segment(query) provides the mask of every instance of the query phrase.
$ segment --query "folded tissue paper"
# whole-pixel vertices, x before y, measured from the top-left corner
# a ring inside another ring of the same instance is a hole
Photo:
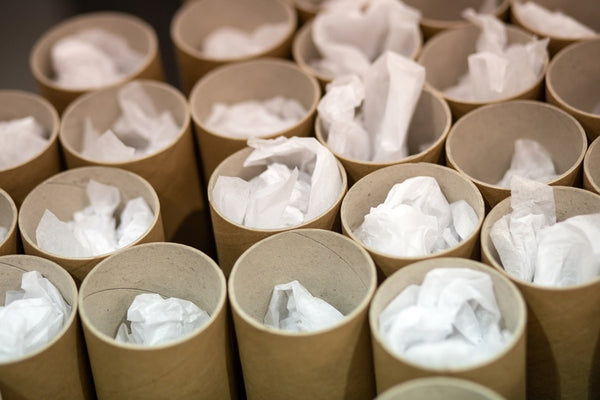
[[[252,100],[229,104],[219,102],[212,105],[211,112],[205,121],[206,127],[220,134],[236,138],[245,138],[268,135],[288,129],[304,118],[309,113],[306,109],[298,100],[281,96],[276,96],[262,101]]]
[[[197,306],[192,302],[183,299],[172,297],[166,299],[155,293],[145,293],[136,296],[127,311],[127,320],[129,324],[124,322],[120,324],[115,339],[118,342],[149,346],[155,346],[170,343],[200,328],[210,320],[208,313]]]
[[[4,241],[7,236],[8,232],[8,229],[6,227],[0,226],[0,243]]]
[[[122,87],[118,93],[118,101],[122,114],[115,122],[112,127],[102,134],[94,129],[89,118],[85,119],[81,154],[85,157],[101,162],[124,162],[143,157],[158,152],[175,141],[180,131],[180,127],[175,121],[171,112],[167,110],[159,113],[148,94],[139,82],[133,82]]]
[[[383,54],[371,65],[367,67],[362,76],[349,75],[336,79],[327,86],[327,92],[318,105],[318,113],[322,122],[322,127],[327,133],[327,144],[336,153],[356,160],[384,162],[389,161],[397,161],[408,156],[407,135],[411,120],[422,90],[425,78],[425,68],[415,62],[389,51]]]
[[[340,321],[345,317],[337,309],[322,299],[314,296],[300,283],[296,280],[288,283],[276,285],[273,290],[272,296],[266,313],[264,319],[264,325],[277,329],[294,332],[310,332],[325,329],[331,327]]]
[[[269,23],[260,25],[252,31],[246,31],[235,27],[227,26],[220,27],[212,31],[203,39],[201,49],[205,57],[209,57],[215,59],[231,59],[254,55],[263,52],[278,43],[286,34],[289,28],[287,23],[283,22],[281,23]]]
[[[90,28],[69,36],[59,39],[51,49],[51,59],[52,67],[55,73],[55,80],[57,84],[72,89],[84,89],[113,84],[131,74],[143,64],[144,55],[131,47],[123,37],[105,30],[96,28]]]
[[[532,86],[541,76],[547,59],[546,49],[549,39],[532,39],[524,44],[516,43],[508,46],[507,41],[506,25],[491,15],[476,14],[472,9],[468,9],[462,14],[465,18],[480,28],[481,32],[476,43],[476,52],[468,56],[468,72],[460,78],[456,85],[445,89],[444,93],[448,96],[466,101],[491,101],[517,94]]]
[[[552,11],[534,2],[529,1],[525,2],[516,2],[511,6],[514,12],[525,26],[542,34],[563,39],[580,39],[593,37],[597,34],[594,30],[560,11]]]
[[[420,11],[405,5],[400,0],[371,0],[366,1],[343,2],[344,6],[330,7],[316,16],[312,26],[312,40],[321,57],[310,61],[309,64],[318,71],[328,76],[337,77],[349,74],[363,74],[371,63],[387,50],[409,57],[415,54],[422,41],[419,27]]]
[[[535,140],[527,139],[517,139],[514,144],[514,151],[510,166],[500,181],[496,185],[504,187],[509,187],[513,176],[517,175],[521,177],[545,183],[556,178],[557,176],[552,157],[545,147]]]
[[[63,328],[71,315],[71,306],[67,304],[58,290],[54,285],[37,271],[30,271],[23,274],[21,279],[21,290],[6,292],[4,306],[0,306],[0,357],[0,362],[9,361],[29,354],[41,348],[53,340]]]
[[[512,212],[498,220],[490,231],[490,237],[497,251],[503,266],[507,273],[521,280],[544,286],[563,287],[585,283],[600,275],[600,213],[574,216],[558,223],[552,186],[515,176],[511,180],[511,203]]]
[[[3,121],[0,121],[0,170],[12,168],[33,158],[43,150],[48,143],[48,133],[43,126],[38,123],[34,117],[29,116],[22,118]]]
[[[45,210],[36,230],[36,240],[39,248],[56,255],[64,257],[92,257],[109,253],[126,246],[138,239],[148,230],[154,219],[154,214],[145,200],[141,197],[128,200],[120,214],[118,227],[115,218],[115,213],[121,204],[121,196],[118,188],[91,180],[87,183],[87,196],[91,204],[84,209],[73,214],[73,220],[66,222],[61,221],[49,210]]]
[[[314,138],[279,137],[275,139],[265,139],[249,138],[248,145],[255,149],[244,162],[244,167],[253,166],[266,166],[264,172],[248,181],[235,177],[218,176],[212,194],[215,206],[224,216],[235,223],[258,229],[278,229],[298,225],[317,217],[331,207],[340,196],[343,184],[335,157]]]
[[[384,202],[376,207],[372,207],[361,225],[353,232],[356,237],[366,245],[378,251],[392,256],[403,257],[421,257],[436,253],[456,245],[473,233],[478,223],[478,218],[472,207],[464,199],[452,203],[448,202],[434,177],[420,176],[407,179],[401,183],[395,184],[389,192]]]
[[[503,321],[494,292],[492,279],[486,273],[466,268],[437,268],[427,273],[421,285],[410,285],[389,303],[379,316],[379,328],[384,343],[396,354],[424,367],[442,369],[466,368],[478,363],[491,359],[503,349],[513,337],[512,333],[503,328]]]

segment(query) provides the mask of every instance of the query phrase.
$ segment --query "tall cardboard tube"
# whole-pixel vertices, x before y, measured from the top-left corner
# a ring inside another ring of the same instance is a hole
[[[0,188],[0,227],[6,228],[6,235],[4,238],[0,238],[0,256],[12,254],[17,254],[17,228],[18,212],[15,204],[9,194]]]

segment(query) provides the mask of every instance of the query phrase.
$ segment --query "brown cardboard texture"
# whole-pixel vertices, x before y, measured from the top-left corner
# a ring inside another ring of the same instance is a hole
[[[274,235],[257,243],[244,253],[236,262],[229,281],[229,292],[247,395],[251,399],[373,399],[375,392],[367,319],[368,305],[376,287],[376,272],[373,262],[365,251],[341,234],[317,229],[299,229]],[[275,285],[289,282],[297,279],[311,294],[324,300],[339,310],[346,318],[327,329],[311,332],[290,332],[266,327],[263,322]]]
[[[583,182],[583,187],[600,195],[600,137],[593,141],[587,151],[584,159],[583,166],[584,175]]]
[[[514,151],[514,144],[517,139],[529,139],[537,141],[551,154],[558,177],[547,183],[552,185],[577,186],[581,184],[581,167],[587,146],[585,132],[579,123],[572,117],[558,108],[548,104],[532,101],[511,101],[491,105],[475,110],[457,121],[451,129],[446,142],[447,164],[472,180],[480,190],[489,206],[493,208],[496,204],[510,195],[510,188],[496,185],[502,178],[510,166]]]
[[[487,216],[481,231],[482,261],[497,269],[515,283],[523,295],[528,307],[527,360],[527,388],[528,398],[541,399],[600,399],[600,277],[586,284],[562,288],[550,288],[532,284],[513,277],[507,274],[502,267],[496,250],[488,234],[495,222],[510,212],[510,197],[499,203]],[[582,189],[566,187],[554,187],[557,221],[561,221],[573,216],[600,212],[600,196]]]
[[[479,233],[485,214],[484,201],[476,186],[465,177],[450,168],[430,163],[409,163],[395,165],[378,170],[366,176],[360,180],[349,190],[342,203],[341,212],[342,232],[358,243],[368,251],[379,269],[386,277],[409,264],[426,259],[444,257],[461,257],[479,259]],[[383,203],[389,192],[394,185],[407,179],[418,176],[429,176],[435,178],[449,203],[460,200],[465,200],[474,210],[478,217],[478,223],[476,228],[470,236],[456,246],[437,253],[421,257],[398,257],[382,253],[363,244],[353,233],[363,222],[364,216],[368,214],[371,208]]]
[[[54,262],[38,257],[26,255],[9,255],[0,257],[0,298],[3,306],[6,291],[20,289],[22,273],[37,270],[57,288],[65,300],[71,307],[71,313],[65,325],[54,339],[38,350],[12,361],[0,361],[0,390],[5,400],[71,399],[75,400],[94,399],[92,382],[84,342],[79,323],[76,284],[67,272]]]
[[[406,266],[389,277],[377,290],[371,304],[369,314],[377,388],[379,393],[397,384],[418,378],[435,376],[439,375],[469,380],[487,387],[508,399],[525,399],[525,384],[526,350],[525,337],[527,314],[525,303],[516,286],[500,273],[479,262],[462,258],[439,258],[422,261]],[[513,336],[504,349],[492,358],[469,367],[456,368],[441,370],[420,366],[401,356],[396,355],[383,341],[379,329],[379,316],[388,304],[408,286],[414,284],[420,285],[427,272],[437,268],[469,268],[489,274],[493,282],[495,296],[503,318],[504,328],[509,330]]]
[[[55,262],[67,270],[72,276],[78,285],[95,265],[112,253],[91,257],[73,258],[52,254],[38,247],[36,239],[36,230],[42,216],[46,209],[50,210],[62,221],[69,221],[73,219],[73,213],[81,210],[89,205],[86,188],[90,178],[104,184],[115,186],[119,189],[121,196],[121,204],[117,212],[118,213],[128,200],[141,196],[145,199],[155,216],[152,224],[142,236],[126,247],[134,246],[141,243],[163,241],[164,237],[158,197],[149,183],[137,175],[130,172],[116,168],[102,167],[83,167],[65,171],[50,178],[39,185],[27,196],[20,209],[18,225],[23,243],[25,253],[46,258]]]
[[[16,206],[8,193],[0,188],[0,227],[7,229],[6,236],[2,239],[0,239],[0,256],[8,255],[17,253],[17,228],[18,212]]]
[[[505,399],[493,391],[483,386],[473,382],[457,378],[441,377],[432,377],[412,380],[395,386],[387,390],[376,398],[376,400],[502,400]]]

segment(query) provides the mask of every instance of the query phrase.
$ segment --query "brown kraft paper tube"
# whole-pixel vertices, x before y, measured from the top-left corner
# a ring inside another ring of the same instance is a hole
[[[2,239],[0,239],[0,256],[8,255],[17,253],[17,229],[18,211],[11,197],[5,191],[0,188],[0,227],[7,229],[6,236]]]
[[[412,380],[395,386],[387,390],[376,398],[376,400],[503,400],[505,399],[493,391],[483,386],[470,381],[456,378],[442,377],[432,377]]]
[[[589,147],[584,159],[583,168],[584,174],[583,187],[600,195],[600,138],[597,138]]]

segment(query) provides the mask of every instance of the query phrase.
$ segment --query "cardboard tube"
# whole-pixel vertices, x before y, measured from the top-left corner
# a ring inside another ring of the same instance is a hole
[[[303,228],[316,228],[330,230],[334,229],[336,223],[339,219],[339,209],[347,188],[347,177],[342,165],[338,161],[338,167],[342,181],[342,187],[337,201],[322,214],[311,220],[297,226],[278,229],[257,229],[235,223],[227,218],[215,207],[212,193],[218,177],[223,176],[239,177],[248,181],[262,173],[267,168],[263,166],[256,166],[244,167],[243,163],[254,149],[248,147],[235,153],[227,158],[216,168],[209,181],[208,188],[208,197],[219,266],[223,269],[225,276],[229,277],[232,267],[240,255],[252,245],[265,238],[281,232]]]
[[[218,267],[208,256],[196,249],[176,243],[150,243],[127,249],[104,260],[87,276],[81,287],[79,298],[80,312],[98,399],[126,400],[155,398],[174,399],[228,399],[235,396],[227,328],[226,287],[225,279]],[[128,309],[135,296],[143,293],[157,293],[165,297],[176,297],[191,301],[210,315],[210,320],[202,327],[173,342],[153,347],[116,342],[114,337],[121,322],[125,320]]]
[[[80,15],[64,20],[44,33],[33,46],[30,56],[30,69],[36,81],[40,94],[50,101],[59,112],[63,111],[73,100],[82,94],[90,91],[120,84],[135,79],[152,79],[163,80],[163,74],[159,51],[157,36],[153,28],[143,20],[133,15],[117,12],[95,12]],[[120,36],[125,39],[130,47],[144,55],[143,63],[135,70],[122,79],[110,85],[85,89],[71,89],[56,83],[50,56],[52,48],[58,40],[89,28],[99,28]]]
[[[130,244],[125,248],[148,242],[164,241],[164,237],[159,200],[153,188],[148,182],[137,175],[121,169],[105,167],[84,167],[65,171],[50,178],[39,185],[27,196],[20,209],[18,224],[24,248],[25,253],[46,258],[55,262],[63,267],[71,274],[78,285],[96,264],[114,252],[97,256],[76,258],[62,256],[50,253],[37,246],[36,229],[43,214],[46,209],[52,211],[60,221],[69,221],[73,219],[73,213],[81,210],[88,206],[89,202],[86,191],[86,187],[90,179],[108,185],[116,186],[119,190],[121,195],[121,208],[125,205],[128,200],[142,196],[154,213],[154,219],[152,224],[142,236]]]
[[[6,237],[0,238],[0,256],[12,254],[17,254],[17,226],[18,212],[16,206],[8,193],[0,188],[0,227],[7,229]]]
[[[544,103],[532,101],[512,101],[504,103],[492,104],[473,111],[456,122],[451,129],[446,142],[447,164],[472,180],[482,193],[489,207],[493,208],[496,204],[510,195],[510,188],[497,185],[510,166],[514,151],[514,144],[517,139],[529,139],[537,141],[550,153],[558,176],[550,181],[550,185],[572,186],[581,184],[581,167],[587,146],[584,130],[574,118],[556,107]]]
[[[247,138],[235,138],[213,130],[206,126],[205,122],[211,113],[213,104],[219,102],[229,104],[253,100],[267,100],[276,96],[281,96],[299,101],[307,111],[306,115],[294,125],[285,130],[270,134],[258,136],[267,140],[280,136],[290,137],[295,136],[304,137],[312,135],[316,110],[321,94],[317,80],[308,75],[292,62],[279,59],[258,59],[240,63],[224,65],[210,72],[197,82],[190,95],[190,107],[206,182],[218,164],[230,155],[246,147]]]
[[[375,394],[367,322],[367,308],[376,286],[376,274],[374,264],[366,252],[350,240],[337,233],[316,229],[300,229],[274,235],[257,243],[244,253],[236,262],[229,281],[229,292],[248,399],[371,399]],[[346,318],[329,328],[313,332],[288,332],[267,327],[263,321],[275,285],[289,282],[297,279],[314,296],[321,298],[339,310]]]
[[[465,177],[449,168],[429,163],[407,163],[390,166],[376,171],[359,180],[348,192],[343,201],[340,212],[343,233],[358,243],[367,250],[384,276],[388,276],[407,265],[419,261],[432,258],[451,257],[479,258],[479,231],[485,215],[484,203],[481,195],[474,184]],[[478,223],[471,235],[456,246],[437,253],[421,257],[398,257],[382,253],[362,243],[353,233],[364,222],[364,216],[368,214],[371,208],[383,203],[389,192],[394,185],[407,179],[419,176],[429,176],[435,178],[449,203],[460,200],[465,200],[474,210],[478,217]]]
[[[5,400],[17,399],[22,400],[53,399],[94,399],[93,386],[83,339],[78,319],[77,289],[74,281],[65,270],[52,261],[28,255],[8,255],[0,257],[0,298],[3,306],[5,294],[8,290],[20,290],[22,273],[37,270],[57,288],[65,300],[71,307],[71,313],[65,325],[55,337],[40,349],[12,361],[0,361],[0,392]]]
[[[599,194],[600,194],[600,138],[597,138],[589,147],[584,159],[583,168],[584,173],[583,186],[587,189]]]
[[[445,160],[444,145],[452,123],[452,116],[447,103],[441,96],[425,88],[422,92],[415,109],[407,134],[407,144],[411,155],[403,159],[393,162],[378,162],[357,160],[345,156],[333,151],[327,144],[328,133],[323,127],[322,120],[318,116],[315,125],[316,138],[334,154],[341,162],[349,175],[350,186],[363,177],[370,173],[387,166],[403,163],[425,162],[439,163]],[[431,143],[425,150],[419,151],[420,146]]]
[[[500,273],[479,262],[462,258],[439,258],[426,260],[409,265],[391,275],[377,290],[370,307],[369,318],[372,339],[377,391],[381,393],[396,384],[418,378],[440,375],[469,380],[490,388],[508,399],[525,399],[525,337],[527,314],[525,303],[516,286]],[[379,331],[379,316],[388,304],[407,287],[412,284],[420,285],[427,272],[437,268],[469,268],[489,274],[493,282],[495,295],[503,320],[503,328],[507,329],[514,335],[502,351],[492,358],[469,367],[453,368],[442,370],[425,367],[415,363],[402,356],[396,355],[384,342]]]
[[[425,378],[415,379],[395,386],[387,390],[376,398],[376,400],[503,400],[504,398],[484,386],[463,379],[444,377],[431,377]]]
[[[599,38],[574,44],[556,54],[549,66],[546,76],[546,96],[549,103],[556,105],[575,117],[581,124],[587,133],[588,141],[591,142],[600,136],[600,100],[598,94],[600,90],[600,75],[597,68],[600,62],[600,36]],[[600,8],[596,3],[595,6],[600,13]],[[581,3],[593,3],[582,1]],[[574,1],[574,5],[579,3]]]
[[[454,118],[456,120],[465,114],[483,105],[502,102],[515,99],[541,99],[543,94],[543,81],[547,66],[547,59],[543,69],[535,83],[517,93],[492,101],[467,101],[445,95],[442,91],[456,84],[459,80],[468,70],[468,56],[476,51],[475,45],[481,31],[477,26],[470,25],[459,28],[444,31],[429,40],[425,45],[417,61],[426,68],[426,85],[434,91],[440,94],[448,102]],[[529,33],[519,28],[506,24],[507,44],[526,43],[533,38]]]
[[[113,87],[85,95],[78,99],[65,111],[59,136],[68,168],[93,165],[102,165],[123,168],[139,175],[150,183],[156,191],[160,200],[166,240],[192,244],[198,248],[207,245],[201,239],[199,233],[209,229],[201,218],[204,207],[201,186],[194,149],[194,140],[191,130],[190,115],[186,99],[178,90],[167,84],[160,82],[143,80],[139,81],[159,112],[170,111],[175,121],[180,127],[180,131],[174,143],[157,152],[131,161],[110,163],[99,162],[81,155],[85,119],[89,117],[96,131],[104,132],[112,126],[121,114],[117,99],[119,87]]]
[[[196,82],[209,71],[217,67],[231,62],[244,61],[261,57],[277,57],[286,58],[290,55],[292,38],[296,28],[297,18],[294,8],[285,0],[248,0],[244,1],[230,0],[204,0],[200,2],[191,1],[182,5],[173,18],[171,25],[170,34],[175,47],[179,70],[179,75],[185,94],[189,93]],[[262,25],[284,23],[287,27],[285,34],[273,44],[259,53],[234,58],[220,59],[209,57],[203,54],[202,45],[204,38],[217,28],[226,27],[233,27],[247,31],[252,32]]]
[[[59,172],[61,168],[58,141],[58,134],[60,122],[58,113],[51,103],[40,96],[21,91],[5,90],[0,90],[0,121],[4,121],[32,116],[42,125],[47,132],[48,142],[42,151],[33,158],[13,167],[6,169],[0,169],[0,187],[8,192],[18,207],[29,192],[42,181]]]
[[[528,398],[539,399],[598,399],[600,395],[600,278],[584,284],[561,288],[553,288],[536,285],[513,277],[505,272],[489,236],[489,232],[496,221],[510,212],[510,197],[499,203],[486,217],[481,232],[482,261],[492,266],[514,282],[522,293],[528,306],[527,359],[527,390]],[[600,196],[582,189],[566,187],[554,187],[557,221],[561,221],[573,216],[600,212]]]

